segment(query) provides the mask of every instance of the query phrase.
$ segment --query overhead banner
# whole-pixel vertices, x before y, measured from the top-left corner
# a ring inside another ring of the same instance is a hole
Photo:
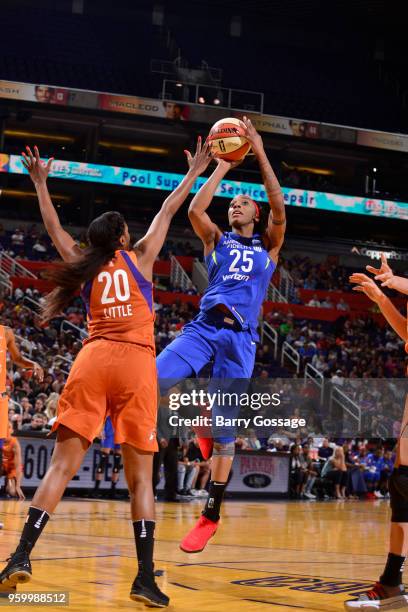
[[[241,118],[243,113],[226,108],[155,99],[119,94],[72,89],[41,84],[29,84],[0,80],[0,98],[47,104],[99,110],[164,118],[174,121],[190,121],[211,124],[227,115]],[[408,135],[383,132],[376,132],[348,127],[264,114],[249,113],[248,115],[259,131],[309,139],[320,139],[404,152],[408,152]]]
[[[130,187],[135,187],[165,191],[172,191],[179,185],[184,175],[180,174],[122,167],[61,160],[56,160],[52,163],[50,177],[61,179],[76,180]],[[368,215],[405,220],[408,220],[408,203],[385,200],[356,197],[283,187],[285,205],[338,212]],[[232,199],[236,195],[246,195],[259,202],[268,202],[264,186],[261,184],[239,181],[223,180],[217,189],[216,196]],[[23,164],[20,156],[0,154],[0,172],[7,172],[15,174],[28,174]],[[207,180],[200,177],[194,184],[191,192],[196,193]]]

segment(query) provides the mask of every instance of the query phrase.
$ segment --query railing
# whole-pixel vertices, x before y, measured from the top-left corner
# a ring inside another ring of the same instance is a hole
[[[263,343],[264,336],[270,341],[273,346],[273,351],[274,359],[277,360],[278,348],[279,342],[278,344],[279,337],[277,332],[267,321],[263,321],[261,328],[261,342]]]
[[[193,265],[192,277],[192,281],[200,294],[204,293],[208,285],[208,274],[207,267],[197,258],[195,258]]]
[[[280,293],[284,296],[287,302],[290,302],[292,297],[294,296],[294,291],[295,287],[294,285],[294,281],[290,273],[284,268],[280,266],[279,271],[280,276],[279,285],[279,289]]]
[[[37,278],[34,274],[23,266],[15,259],[4,251],[0,251],[0,269],[10,276],[27,277],[35,279]]]
[[[323,375],[315,368],[309,363],[307,363],[305,369],[304,373],[304,377],[305,381],[309,380],[315,384],[318,388],[320,392],[320,403],[323,404],[324,392],[324,382],[325,380]]]
[[[72,366],[73,362],[62,355],[57,354],[54,358],[52,363],[53,367],[58,367],[61,371],[67,375],[69,375],[69,372]],[[61,362],[64,364],[67,369],[65,369],[61,366]]]
[[[66,331],[66,328],[73,330],[83,339],[89,336],[86,330],[74,324],[65,318],[61,324],[60,331],[62,332]]]
[[[350,398],[336,385],[332,385],[330,400],[330,413],[332,410],[333,404],[336,403],[348,414],[357,422],[357,431],[360,432],[361,430],[362,416],[362,411],[360,406]]]
[[[7,294],[12,295],[13,291],[13,286],[7,274],[3,273],[0,269],[0,288],[7,293]]]
[[[36,314],[39,314],[41,307],[41,303],[38,301],[28,296],[24,296],[23,301],[23,306],[24,306]]]
[[[24,413],[24,410],[21,404],[18,402],[10,398],[9,399],[9,408],[15,409],[15,407],[18,407],[21,415]]]
[[[173,286],[174,287],[180,288],[181,291],[186,291],[192,288],[193,284],[190,278],[176,258],[177,257],[171,256],[171,262],[170,279]]]
[[[283,303],[287,303],[287,299],[285,297],[273,283],[270,283],[267,293],[267,299],[270,301]]]
[[[25,338],[15,333],[15,337],[19,344],[20,348],[21,351],[25,353],[30,357],[32,356],[33,348],[34,350],[34,345],[32,342]],[[25,347],[28,347],[28,351],[25,351]]]
[[[284,366],[285,358],[289,360],[293,364],[295,365],[297,374],[299,374],[301,365],[301,357],[298,351],[292,347],[289,343],[285,341],[282,346],[281,359],[281,363],[282,367]]]

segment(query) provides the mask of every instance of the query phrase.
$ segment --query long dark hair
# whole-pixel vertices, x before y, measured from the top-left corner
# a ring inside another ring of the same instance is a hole
[[[94,278],[98,272],[107,262],[113,258],[115,252],[120,246],[120,237],[124,234],[126,225],[124,217],[119,212],[106,212],[92,221],[87,231],[87,239],[88,245],[76,261],[68,263],[57,264],[45,274],[47,279],[56,285],[55,289],[46,296],[45,304],[42,310],[42,320],[46,321],[58,316],[69,303],[82,284]]]

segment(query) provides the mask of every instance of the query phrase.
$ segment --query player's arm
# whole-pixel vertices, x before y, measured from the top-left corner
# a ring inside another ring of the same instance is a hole
[[[197,178],[204,172],[211,160],[211,152],[208,144],[201,145],[201,138],[199,138],[197,144],[195,155],[191,157],[188,172],[176,189],[166,198],[159,212],[153,220],[145,236],[136,243],[135,248],[138,258],[138,264],[142,273],[143,273],[147,279],[151,277],[153,264],[164,244],[171,221],[188,196]]]
[[[352,290],[365,293],[364,294],[377,304],[381,312],[398,336],[406,342],[407,340],[407,320],[397,309],[390,300],[381,290],[376,284],[373,279],[362,273],[354,273],[349,277],[350,282],[357,285]]]
[[[205,250],[205,254],[211,252],[221,237],[222,233],[218,226],[213,222],[207,212],[207,210],[210,205],[219,185],[225,176],[229,169],[233,168],[233,164],[220,159],[217,159],[217,167],[198,192],[194,197],[189,207],[188,214],[190,221],[197,236],[202,240]]]
[[[387,259],[385,253],[381,253],[381,267],[377,269],[372,266],[366,266],[367,271],[374,275],[375,280],[381,281],[381,286],[390,288],[400,292],[404,294],[408,294],[408,279],[403,277],[396,276],[388,264]]]
[[[39,202],[40,210],[45,227],[57,250],[63,260],[69,262],[75,260],[81,252],[79,247],[71,235],[62,228],[56,211],[50,196],[47,185],[47,180],[53,159],[51,157],[46,164],[41,161],[38,148],[35,145],[33,154],[30,148],[26,146],[26,153],[22,152],[23,160],[23,164],[28,171],[33,182],[36,190]]]
[[[10,328],[6,327],[5,330],[5,334],[7,346],[7,350],[10,354],[12,362],[18,366],[25,369],[32,369],[37,379],[38,379],[41,383],[44,377],[44,373],[40,365],[36,362],[26,358],[22,355],[16,343],[14,333]]]
[[[276,261],[281,247],[283,243],[286,227],[286,214],[283,194],[278,180],[274,172],[264,149],[262,138],[253,125],[250,119],[243,117],[243,121],[246,127],[246,137],[251,145],[252,150],[258,162],[260,169],[270,208],[270,212],[265,237],[267,242],[266,246],[272,259]]]

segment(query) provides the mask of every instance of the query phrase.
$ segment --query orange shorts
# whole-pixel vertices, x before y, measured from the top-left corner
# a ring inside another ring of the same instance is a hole
[[[9,437],[9,417],[8,413],[9,407],[9,399],[6,395],[5,397],[0,397],[0,439],[4,439]]]
[[[116,444],[127,443],[141,450],[150,451],[157,451],[156,431],[157,413],[157,375],[154,349],[140,345],[103,339],[97,339],[86,344],[81,350],[76,358],[59,401],[57,416],[53,429],[63,425],[84,437],[91,443],[99,435],[106,416],[110,415],[115,433],[114,438]]]

